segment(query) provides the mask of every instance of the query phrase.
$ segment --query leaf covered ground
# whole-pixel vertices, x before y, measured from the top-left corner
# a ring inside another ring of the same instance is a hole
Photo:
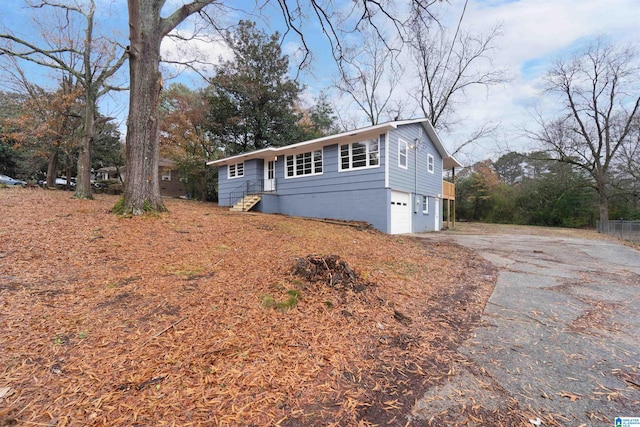
[[[455,350],[476,322],[495,284],[495,271],[475,253],[452,244],[428,242],[312,220],[273,215],[232,213],[212,204],[167,199],[168,214],[123,219],[109,212],[118,199],[101,194],[91,201],[71,199],[68,192],[33,189],[0,189],[0,391],[0,424],[75,426],[94,425],[125,426],[199,425],[232,426],[405,425],[414,402],[430,387],[445,382],[461,356]],[[493,419],[514,426],[523,420],[510,414],[482,414],[482,408],[466,408],[472,419]],[[446,414],[433,413],[431,421],[446,420]],[[320,266],[315,275],[308,273],[311,265]]]

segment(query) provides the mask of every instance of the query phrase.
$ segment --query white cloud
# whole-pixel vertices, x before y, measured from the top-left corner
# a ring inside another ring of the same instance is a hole
[[[215,66],[233,58],[233,52],[221,38],[214,35],[202,33],[196,33],[186,30],[174,30],[169,36],[164,38],[161,45],[161,57],[163,61],[167,61],[165,68],[169,68],[172,72],[179,73],[189,71],[189,67],[184,64],[189,64],[203,74],[207,76],[212,76],[214,71]]]
[[[473,32],[485,31],[497,23],[501,23],[504,35],[499,41],[500,49],[494,56],[494,66],[510,68],[514,78],[510,85],[490,88],[488,93],[483,89],[477,88],[468,92],[467,102],[458,106],[459,116],[468,118],[462,126],[472,129],[483,120],[502,123],[500,136],[497,141],[482,141],[482,147],[474,153],[475,160],[498,154],[508,140],[510,148],[522,150],[534,149],[533,144],[521,136],[521,128],[526,125],[532,126],[532,110],[541,105],[542,79],[549,65],[558,57],[566,57],[595,37],[606,35],[615,43],[638,43],[640,39],[640,3],[635,0],[520,0],[516,1],[469,1],[463,21],[463,28]],[[465,0],[456,0],[451,2],[443,21],[455,27]],[[454,139],[465,133],[463,128],[450,138]]]

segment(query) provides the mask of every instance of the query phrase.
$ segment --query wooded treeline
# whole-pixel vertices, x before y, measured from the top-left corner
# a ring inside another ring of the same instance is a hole
[[[36,181],[51,179],[48,185],[52,186],[56,177],[61,176],[76,177],[80,145],[80,134],[82,129],[81,116],[82,103],[79,91],[68,91],[63,87],[53,92],[40,87],[34,86],[23,92],[0,92],[0,171],[11,176]],[[114,122],[98,114],[98,123],[92,145],[91,168],[95,170],[104,167],[124,165],[123,151],[120,132]]]
[[[539,151],[526,153],[508,152],[495,161],[489,160],[482,161],[462,170],[456,177],[456,210],[458,220],[549,226],[572,227],[594,227],[599,217],[599,199],[598,194],[590,177],[574,165],[556,161],[546,152]],[[640,219],[640,181],[632,176],[626,163],[617,163],[613,169],[609,198],[609,215],[611,219]]]

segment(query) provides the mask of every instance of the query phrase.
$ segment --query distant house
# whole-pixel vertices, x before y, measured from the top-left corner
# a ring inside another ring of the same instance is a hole
[[[124,175],[123,171],[126,170],[124,166],[118,168],[114,166],[110,166],[106,167],[102,167],[94,171],[95,176],[95,180],[100,181],[113,180],[117,180],[124,179]]]
[[[170,197],[179,197],[187,195],[187,190],[185,184],[180,178],[179,170],[176,169],[174,161],[168,159],[160,158],[159,161],[159,178],[160,192],[161,196]]]
[[[451,216],[451,208],[455,200],[454,184],[442,181],[443,170],[461,166],[446,150],[432,126],[425,118],[391,122],[277,148],[267,148],[206,163],[218,166],[219,206],[233,206],[232,210],[254,210],[266,213],[278,213],[294,216],[364,221],[383,232],[393,234],[441,230],[443,223],[443,204],[447,206],[447,221]]]
[[[175,162],[169,159],[159,158],[158,176],[161,196],[168,197],[178,197],[185,196],[187,192],[185,184],[181,181],[179,172],[175,166]],[[112,166],[101,168],[95,171],[96,180],[107,180],[114,179],[123,182],[126,172],[126,166],[118,168]]]

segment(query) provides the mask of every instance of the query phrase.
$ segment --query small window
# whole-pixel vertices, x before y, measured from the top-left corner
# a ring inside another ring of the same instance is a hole
[[[318,150],[313,152],[314,174],[318,174],[322,173],[322,162],[323,164],[322,155],[322,151]]]
[[[399,140],[398,145],[398,163],[399,167],[406,169],[407,169],[408,165],[408,145],[407,141]]]
[[[434,156],[430,154],[428,154],[427,157],[427,168],[428,172],[433,174],[434,172]]]
[[[228,165],[229,175],[228,173],[228,178],[230,179],[234,178],[243,177],[244,175],[244,163],[239,163],[237,164],[232,164]]]
[[[164,181],[171,181],[171,170],[163,170],[161,173],[161,180]]]
[[[422,210],[424,214],[428,214],[429,212],[429,204],[428,197],[426,196],[422,196]]]

